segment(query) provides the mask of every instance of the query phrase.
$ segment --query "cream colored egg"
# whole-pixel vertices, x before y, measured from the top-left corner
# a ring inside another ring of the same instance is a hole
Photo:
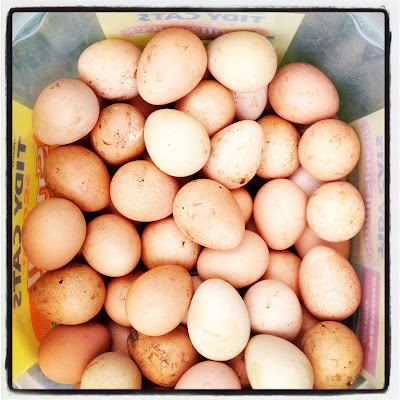
[[[261,161],[264,143],[263,133],[261,128],[258,123],[254,121],[247,120],[237,122],[225,128],[213,136],[211,140],[211,148],[210,155],[204,166],[203,171],[207,177],[223,184],[229,189],[235,189],[245,185],[254,177]]]
[[[245,363],[248,376],[252,389],[312,389],[314,381],[314,373],[310,362],[304,353],[293,344],[286,340],[278,337],[266,334],[260,334],[251,338],[245,350]]]
[[[243,215],[245,223],[246,224],[248,223],[252,215],[253,209],[253,200],[251,196],[247,190],[242,187],[235,189],[231,189],[230,191],[237,202],[238,203]]]
[[[306,170],[305,170],[300,164],[296,171],[290,176],[288,178],[302,188],[306,194],[308,198],[321,186],[326,182],[319,180],[308,174]]]
[[[193,117],[181,111],[169,109],[162,109],[154,112],[147,118],[144,129],[144,138],[147,151],[152,160],[158,168],[167,174],[178,177],[191,175],[199,171],[205,165],[210,153],[210,140],[207,131],[199,121]]]
[[[263,36],[257,33],[248,31],[238,31],[226,33],[213,40],[207,47],[208,63],[208,67],[212,75],[221,83],[229,89],[240,92],[255,92],[267,86],[272,79],[277,69],[277,56],[274,48],[270,42]]]
[[[259,118],[263,112],[267,104],[267,100],[268,98],[267,93],[268,87],[264,87],[252,93],[246,92],[238,92],[234,91],[232,92],[235,100],[236,108],[235,118],[239,120],[255,120]]]
[[[187,324],[190,338],[193,345],[199,353],[210,360],[221,361],[226,361],[235,357],[243,351],[250,337],[250,319],[245,304],[237,291],[228,283],[220,279],[210,279],[203,282],[198,288],[192,299],[189,310]]]

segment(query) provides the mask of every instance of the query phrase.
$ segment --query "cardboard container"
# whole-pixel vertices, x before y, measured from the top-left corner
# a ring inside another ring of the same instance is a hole
[[[12,35],[12,45],[9,49],[12,63],[9,79],[9,125],[8,150],[12,192],[8,196],[10,219],[9,245],[11,282],[9,311],[10,331],[9,383],[16,389],[72,389],[74,385],[58,385],[44,377],[37,364],[37,349],[42,338],[54,324],[39,314],[30,301],[28,290],[43,273],[28,261],[21,245],[21,231],[25,218],[33,206],[49,196],[43,176],[44,159],[53,148],[40,142],[32,133],[32,110],[37,96],[45,86],[56,79],[78,77],[77,60],[82,51],[92,43],[107,38],[123,38],[143,48],[153,34],[167,27],[177,26],[189,29],[198,35],[206,44],[221,33],[237,30],[251,30],[266,36],[276,49],[280,66],[296,61],[311,63],[328,75],[338,90],[341,102],[338,118],[351,125],[356,131],[361,141],[362,151],[359,164],[347,179],[361,191],[366,207],[366,220],[363,229],[352,241],[350,260],[362,282],[362,301],[356,315],[344,322],[355,331],[364,347],[364,362],[362,374],[353,389],[383,389],[387,384],[388,368],[387,363],[388,335],[387,331],[388,267],[388,244],[387,227],[388,205],[385,201],[388,193],[386,178],[388,131],[385,87],[387,46],[385,35],[387,15],[381,11],[304,11],[300,10],[273,12],[265,10],[228,11],[182,10],[115,12],[87,9],[60,12],[55,11],[26,13],[14,10],[10,16]]]

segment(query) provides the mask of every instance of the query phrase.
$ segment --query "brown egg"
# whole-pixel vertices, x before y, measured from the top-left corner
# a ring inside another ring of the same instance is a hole
[[[155,111],[163,107],[162,106],[156,105],[154,105],[147,102],[139,95],[139,94],[137,95],[131,99],[127,100],[127,103],[134,107],[143,115],[146,120],[150,114]]]
[[[90,135],[91,143],[94,150],[106,163],[114,165],[120,165],[138,158],[145,149],[144,138],[144,127],[145,119],[141,112],[136,108],[128,104],[120,103],[115,103],[103,109],[101,112],[98,120]]]
[[[128,338],[128,347],[129,353],[140,369],[143,375],[151,381],[158,385],[168,387],[174,387],[180,378],[188,369],[201,360],[201,357],[192,345],[186,328],[179,324],[175,329],[168,333],[160,336],[147,336],[133,329]]]
[[[198,275],[191,275],[192,282],[193,286],[193,296],[194,294],[203,281]],[[188,311],[181,322],[182,325],[187,326],[187,323]]]
[[[227,365],[231,367],[238,376],[242,387],[244,389],[250,389],[251,387],[247,374],[244,357],[245,351],[244,351],[234,358],[230,360],[225,362]]]
[[[135,280],[143,274],[144,272],[140,270],[135,270],[126,275],[114,278],[108,283],[106,291],[106,295],[104,305],[106,311],[109,317],[115,322],[120,325],[125,326],[132,327],[127,317],[125,304],[127,295],[130,288]]]
[[[61,79],[53,82],[44,88],[37,99],[33,110],[32,125],[34,134],[39,140],[48,145],[64,145],[74,142],[89,133],[96,123],[100,113],[99,103],[96,95],[90,87],[76,79]]]
[[[330,79],[319,69],[309,64],[298,62],[286,65],[277,71],[268,88],[269,101],[274,111],[281,117],[291,122],[299,124],[311,124],[318,121],[334,117],[338,111],[339,107],[339,97],[336,89]]]
[[[239,188],[230,190],[231,193],[237,202],[242,212],[245,223],[246,224],[248,223],[251,217],[253,210],[253,201],[251,196],[247,190],[242,187]]]
[[[102,277],[88,265],[72,262],[67,265],[54,271],[48,271],[39,278],[32,287],[30,291],[30,298],[36,309],[46,318],[52,321],[60,324],[73,325],[85,323],[95,317],[101,309],[104,303],[106,291]]]
[[[200,277],[204,280],[215,278],[223,279],[237,289],[248,286],[257,281],[265,272],[267,268],[269,259],[269,253],[268,248],[263,239],[255,233],[250,231],[245,231],[243,239],[237,247],[227,250],[222,250],[207,248],[203,249],[197,261],[197,271]]]
[[[270,255],[269,260],[268,267],[262,279],[275,279],[283,282],[289,286],[295,293],[299,298],[300,296],[298,282],[299,270],[301,262],[300,258],[291,252],[287,250],[270,250]]]
[[[299,273],[299,286],[302,300],[309,311],[316,317],[322,320],[342,320],[353,314],[359,306],[361,299],[361,285],[357,275],[351,264],[342,255],[332,248],[325,246],[318,246],[311,249],[302,260]]]
[[[233,369],[224,363],[220,362],[206,360],[195,365],[186,371],[175,386],[175,389],[184,389],[188,390],[199,389],[203,390],[234,389],[241,389],[241,386],[239,378]]]
[[[160,170],[152,162],[141,160],[136,160],[128,163],[119,168],[111,180],[111,185],[110,189],[111,199],[116,209],[127,218],[138,221],[145,222],[149,222],[165,218],[172,213],[172,206],[175,196],[179,189],[179,185],[175,178],[166,174]]]
[[[302,339],[301,346],[303,352],[311,362],[314,372],[314,389],[349,389],[353,386],[361,372],[363,361],[363,353],[361,344],[354,332],[344,325],[335,321],[324,321],[318,323],[307,331]]]
[[[321,321],[320,320],[313,316],[307,309],[304,304],[301,304],[302,312],[302,326],[300,331],[296,338],[293,342],[297,347],[301,348],[301,342],[303,337],[307,330],[311,328]]]
[[[262,186],[257,193],[254,200],[253,213],[254,220],[261,237],[265,240],[269,248],[276,250],[284,250],[290,247],[298,240],[306,225],[306,212],[307,198],[304,192],[298,185],[287,179],[276,179],[270,181]]]
[[[132,326],[141,333],[151,336],[158,336],[163,335],[171,331],[178,326],[188,310],[193,291],[192,281],[187,270],[180,266],[174,265],[165,265],[153,269],[146,272],[133,283],[126,298],[126,310],[127,316]]]
[[[82,248],[83,255],[90,266],[100,273],[107,276],[116,277],[125,275],[132,271],[137,265],[140,259],[141,253],[141,242],[140,237],[134,225],[127,219],[121,216],[113,214],[105,214],[93,219],[87,226],[87,233]]]
[[[129,356],[127,344],[128,336],[133,327],[129,326],[123,326],[118,324],[111,319],[110,319],[105,322],[105,325],[109,331],[111,335],[111,342],[110,351],[115,352],[120,352]],[[114,278],[117,279],[119,278]]]
[[[175,109],[182,111],[196,118],[206,129],[209,136],[211,137],[216,133],[232,123],[235,116],[235,101],[231,91],[216,81],[210,80],[202,80],[192,91],[175,103]]]
[[[262,128],[264,135],[264,147],[261,162],[257,171],[257,175],[265,179],[286,178],[293,174],[300,165],[298,154],[298,148],[300,137],[294,126],[289,122],[275,115],[268,115],[261,118],[258,122]]]
[[[317,122],[307,129],[300,140],[299,147],[299,157],[302,167],[311,175],[317,179],[324,181],[333,181],[338,180],[346,176],[354,169],[358,162],[360,155],[360,141],[356,133],[352,127],[341,121],[334,119],[328,119]]]
[[[39,269],[50,270],[54,270],[63,266],[72,260],[78,253],[84,241],[86,233],[86,221],[80,209],[74,204],[68,200],[57,198],[49,198],[37,204],[29,213],[24,223],[22,230],[22,241],[23,249],[29,261]]]
[[[141,389],[142,385],[142,377],[139,369],[133,360],[128,356],[119,352],[106,352],[93,359],[86,368],[82,376],[81,383],[81,389]]]
[[[74,390],[79,390],[81,387],[81,383],[79,382],[74,385]]]
[[[352,184],[342,181],[330,182],[325,184],[315,191],[308,201],[306,214],[308,223],[311,229],[321,238],[327,241],[336,242],[342,242],[350,239],[356,235],[361,229],[365,220],[365,205],[360,193]]]
[[[110,347],[111,337],[109,332],[106,327],[99,323],[91,321],[83,324],[71,326],[63,325],[58,325],[48,331],[40,343],[38,353],[38,362],[41,370],[45,376],[55,382],[65,384],[74,384],[80,382],[83,373],[88,364],[96,357],[101,354],[108,351]]]
[[[341,254],[347,259],[349,259],[351,247],[351,243],[350,239],[342,242],[332,242],[326,241],[318,237],[312,229],[307,225],[297,242],[294,245],[295,248],[300,258],[304,258],[308,251],[314,247],[321,245],[327,246],[333,248]]]
[[[308,174],[306,170],[300,165],[294,173],[290,176],[288,178],[302,188],[306,194],[308,198],[321,186],[326,182],[317,179]]]
[[[147,44],[140,59],[137,74],[137,79],[139,92],[142,98],[149,103],[158,105],[171,103],[183,97],[196,87],[204,75],[207,65],[207,56],[205,48],[198,36],[186,29],[175,27],[167,28],[155,34]]]
[[[81,210],[90,212],[99,211],[107,205],[110,199],[110,175],[103,161],[93,152],[85,147],[74,145],[68,145],[66,146],[61,146],[49,153],[45,160],[43,174],[47,187],[50,188],[56,197],[64,198],[71,201],[78,206]]]
[[[244,234],[244,222],[241,210],[238,204],[231,193],[221,184],[209,179],[199,179],[188,183],[180,189],[175,198],[173,206],[173,216],[176,224],[191,240],[203,246],[215,249],[230,249],[239,245],[243,238]]]
[[[147,268],[150,269],[163,265],[174,264],[182,266],[189,271],[193,269],[196,265],[197,260],[201,250],[201,246],[188,238],[177,226],[172,216],[162,220],[149,223],[143,231],[141,238],[142,244],[142,259]]]

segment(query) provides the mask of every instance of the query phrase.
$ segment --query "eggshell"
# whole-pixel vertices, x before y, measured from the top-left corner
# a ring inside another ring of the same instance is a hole
[[[126,312],[125,303],[128,292],[131,286],[136,279],[141,276],[144,272],[140,270],[135,270],[126,275],[114,278],[108,283],[106,291],[106,295],[104,305],[106,311],[109,317],[119,325],[131,327],[131,325],[127,317]]]
[[[142,53],[140,49],[133,44],[125,40],[110,38],[93,43],[82,52],[78,60],[78,69],[81,79],[91,87],[98,94],[102,97],[108,99],[118,101],[131,98],[138,94],[138,86],[136,77],[140,57]]]
[[[105,325],[109,331],[111,335],[111,344],[110,351],[116,352],[120,352],[129,356],[127,344],[128,336],[133,327],[123,326],[118,324],[111,319],[110,319],[105,322]],[[119,278],[114,278],[117,279]]]
[[[33,132],[40,141],[48,145],[65,145],[76,141],[82,138],[89,133],[96,123],[100,113],[99,103],[96,95],[91,88],[84,83],[74,79],[61,79],[53,82],[46,86],[39,95],[35,103],[33,111],[32,122]]]
[[[341,254],[327,246],[318,246],[311,249],[302,260],[299,273],[299,286],[302,300],[309,311],[316,317],[322,320],[342,320],[353,314],[359,306],[361,299],[361,285],[357,275],[352,266]]]
[[[139,369],[133,360],[130,359],[127,355],[117,352],[108,352],[100,355],[90,362],[83,373],[81,383],[81,389],[141,389],[142,385],[142,377]]]
[[[290,247],[298,240],[306,225],[306,212],[307,198],[304,192],[298,185],[287,179],[275,179],[263,185],[257,193],[254,200],[253,215],[255,223],[260,235],[266,242],[269,248],[276,250],[284,250]]]
[[[313,316],[307,309],[303,303],[301,304],[302,312],[302,326],[299,333],[293,342],[297,347],[301,348],[301,342],[303,337],[307,330],[311,328],[315,325],[320,322],[320,320]]]
[[[334,242],[342,242],[350,239],[356,235],[361,229],[365,220],[365,207],[364,202],[358,190],[352,184],[342,181],[330,182],[325,184],[315,191],[308,201],[306,213],[309,226],[319,237],[327,241]]]
[[[137,95],[131,99],[127,100],[127,103],[133,106],[143,115],[146,120],[150,114],[155,111],[161,108],[162,108],[162,106],[151,104],[147,102],[138,94],[139,95]]]
[[[243,217],[246,225],[248,223],[251,217],[253,210],[253,200],[251,196],[247,190],[242,187],[238,188],[229,190],[237,202],[242,212]]]
[[[267,102],[267,95],[268,87],[266,86],[252,93],[246,92],[242,92],[232,91],[236,106],[235,118],[239,120],[255,120],[259,118],[263,112],[266,106]]]
[[[346,176],[354,169],[358,162],[360,155],[360,142],[356,133],[353,128],[340,120],[332,119],[327,119],[316,123],[306,130],[301,139],[299,145],[299,158],[302,166],[309,174],[318,179],[324,181],[333,181],[338,180]]]
[[[145,149],[144,136],[144,127],[145,119],[142,113],[136,108],[128,104],[120,103],[115,103],[103,109],[95,126],[91,132],[90,137],[91,143],[94,150],[106,163],[113,165],[120,165],[138,158]]]
[[[68,200],[59,198],[49,198],[35,205],[29,213],[25,220],[22,230],[22,244],[24,252],[30,262],[38,268],[46,270],[54,270],[63,266],[72,260],[79,251],[84,241],[86,233],[86,221],[80,209],[74,204]]]
[[[288,285],[294,292],[299,298],[300,296],[298,282],[299,270],[301,262],[300,258],[291,252],[287,250],[270,250],[269,257],[269,261],[267,269],[262,278],[265,279],[275,279],[280,281]]]
[[[228,283],[220,279],[210,279],[203,282],[198,288],[190,304],[187,323],[190,338],[193,345],[199,353],[210,360],[221,361],[226,361],[235,357],[243,351],[250,337],[250,319],[245,304],[237,291]]]
[[[165,218],[172,213],[172,209],[173,201],[179,189],[179,185],[175,178],[168,175],[161,171],[152,162],[141,160],[136,160],[128,163],[119,168],[111,180],[110,192],[112,201],[116,209],[125,217],[134,220],[144,222],[149,222]]]
[[[255,233],[250,231],[245,231],[244,238],[238,246],[232,249],[226,250],[221,250],[206,248],[202,250],[197,261],[197,271],[200,277],[204,280],[214,278],[225,280],[235,288],[241,288],[249,285],[257,281],[265,272],[267,268],[269,259],[269,253],[268,248],[263,239]]]
[[[216,81],[210,80],[202,80],[192,91],[175,103],[175,109],[182,111],[196,118],[205,128],[210,138],[219,131],[232,123],[235,116],[235,101],[231,91]]]
[[[176,224],[172,216],[162,220],[149,223],[143,231],[141,238],[142,244],[142,259],[147,268],[150,269],[163,265],[172,264],[180,265],[189,271],[193,269],[196,265],[197,260],[201,250],[201,246],[191,240],[185,235],[181,231]]]
[[[64,198],[71,201],[78,206],[81,210],[90,212],[99,211],[107,205],[110,199],[110,175],[103,161],[93,152],[85,147],[74,145],[68,145],[66,146],[61,146],[49,153],[44,162],[43,174],[47,187],[50,188],[56,197]]]
[[[194,294],[203,281],[198,275],[191,275],[192,282],[193,286],[193,294]],[[188,311],[181,322],[182,325],[187,326],[187,319]]]
[[[317,324],[308,330],[303,337],[301,347],[313,366],[315,376],[314,389],[350,389],[354,384],[360,374],[363,364],[363,352],[361,344],[354,332],[344,325],[338,322],[332,321],[324,321]]]
[[[334,117],[338,111],[340,102],[336,88],[331,81],[322,71],[310,64],[298,62],[285,65],[277,71],[269,86],[268,97],[273,110],[281,117],[291,122],[299,124],[311,124],[318,121]]]
[[[232,359],[225,362],[225,364],[226,364],[231,367],[238,376],[241,384],[242,389],[250,389],[251,387],[247,374],[244,357],[245,351],[242,351],[239,355]]]
[[[222,185],[212,180],[206,179],[199,179],[190,182],[182,187],[177,194],[174,200],[173,207],[173,216],[176,224],[182,232],[195,242],[203,246],[215,249],[231,249],[239,245],[244,236],[245,226],[242,214],[239,206],[231,193]]]
[[[254,177],[261,161],[264,142],[262,128],[254,121],[250,121],[246,120],[237,122],[225,128],[212,137],[210,155],[204,166],[203,171],[207,177],[223,184],[229,189],[235,189],[245,185]]]
[[[147,44],[140,59],[137,74],[137,78],[139,93],[143,99],[149,103],[159,105],[173,102],[183,97],[196,87],[202,78],[207,68],[207,56],[205,48],[198,36],[186,29],[175,27],[167,28],[155,34]]]
[[[187,270],[180,266],[174,265],[165,265],[153,269],[146,272],[141,276],[131,285],[126,298],[126,314],[132,326],[141,333],[151,336],[158,336],[163,335],[171,331],[178,326],[188,310],[193,291],[192,281]]]
[[[225,364],[220,362],[206,360],[195,365],[185,372],[174,388],[178,390],[181,389],[191,390],[196,389],[207,390],[230,389],[241,389],[240,380],[232,368]]]
[[[82,248],[83,255],[90,266],[103,275],[114,277],[126,275],[136,267],[140,259],[141,253],[141,242],[140,237],[134,225],[127,219],[121,216],[113,214],[105,214],[93,219],[87,226],[87,233]]]
[[[144,130],[144,137],[147,151],[155,165],[164,172],[170,175],[180,177],[191,175],[200,170],[206,162],[210,153],[210,140],[207,131],[199,121],[193,117],[181,111],[168,109],[162,109],[154,112],[147,118]]]
[[[73,325],[85,323],[95,317],[100,311],[104,303],[106,291],[102,277],[88,265],[73,262],[57,270],[45,272],[33,285],[30,291],[30,298],[36,309],[46,318],[52,321],[60,324]]]
[[[300,258],[304,258],[308,251],[314,247],[321,245],[327,246],[332,248],[339,252],[343,256],[347,259],[349,259],[351,247],[351,243],[350,239],[342,242],[332,242],[326,241],[318,237],[312,229],[307,225],[300,237],[294,245],[295,248]]]
[[[310,362],[304,353],[291,343],[285,339],[267,334],[260,334],[251,338],[245,350],[245,362],[247,372],[252,389],[312,389],[314,381],[314,373]]]
[[[262,158],[259,166],[257,170],[257,175],[265,179],[286,178],[296,171],[300,164],[298,153],[298,148],[300,137],[297,131],[291,123],[275,115],[267,115],[258,121],[263,131],[263,139],[264,137]]]
[[[105,326],[97,322],[91,321],[81,324],[72,326],[64,325],[57,325],[46,333],[39,345],[38,354],[38,362],[41,370],[45,376],[55,382],[63,384],[74,384],[80,382],[83,373],[88,364],[97,356],[109,350],[111,341],[111,337],[109,332]]]
[[[294,173],[290,176],[288,178],[302,188],[306,194],[308,198],[321,186],[326,182],[319,180],[308,174],[306,170],[300,165]]]
[[[211,73],[218,81],[231,90],[241,92],[255,92],[267,86],[272,79],[277,69],[277,56],[274,48],[270,42],[263,36],[257,33],[248,31],[237,31],[224,34],[214,39],[207,47],[208,63],[208,67]]]
[[[175,329],[165,335],[157,336],[147,336],[133,329],[128,338],[128,347],[130,355],[137,364],[144,376],[151,381],[158,385],[168,387],[174,387],[183,374],[191,367],[202,359],[191,343],[187,329],[179,324]]]

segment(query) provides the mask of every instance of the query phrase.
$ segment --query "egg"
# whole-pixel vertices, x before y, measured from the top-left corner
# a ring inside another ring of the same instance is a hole
[[[236,247],[229,250],[223,250],[204,248],[201,252],[197,262],[197,271],[200,277],[204,280],[215,278],[222,279],[229,283],[235,288],[241,288],[254,283],[264,274],[267,268],[269,259],[269,253],[268,248],[264,241],[260,236],[253,232],[246,230],[242,242]]]
[[[164,29],[153,36],[147,44],[140,59],[137,72],[137,78],[139,94],[143,99],[149,103],[159,105],[171,103],[183,97],[196,87],[202,78],[207,68],[207,56],[205,48],[199,37],[189,30],[177,27],[173,27]]]
[[[232,123],[235,116],[235,101],[231,91],[216,81],[210,80],[202,80],[190,93],[178,100],[175,104],[175,109],[186,113],[197,119],[205,128],[210,138],[216,133]]]
[[[263,112],[267,104],[267,93],[268,87],[266,86],[252,93],[246,92],[242,92],[232,91],[236,106],[236,110],[235,117],[238,120],[255,120],[259,118]]]
[[[126,40],[110,38],[93,43],[82,52],[78,60],[78,71],[81,79],[91,87],[97,94],[106,99],[119,101],[132,98],[138,94],[138,88],[137,77],[139,60],[142,53],[138,47]]]
[[[194,294],[203,281],[198,275],[191,275],[192,282],[193,286],[193,294]],[[187,326],[187,317],[188,313],[186,313],[186,314],[182,320],[181,323],[182,325]]]
[[[141,389],[142,385],[142,377],[139,369],[133,360],[126,355],[119,352],[106,352],[93,359],[86,368],[82,376],[81,383],[81,389]]]
[[[325,183],[325,182],[315,178],[309,174],[307,172],[304,168],[300,165],[293,174],[287,178],[292,181],[302,188],[306,194],[308,198],[321,186]]]
[[[172,207],[175,196],[180,188],[178,183],[175,178],[168,175],[157,168],[153,163],[143,160],[136,160],[125,164],[118,169],[111,181],[110,191],[111,199],[116,209],[125,217],[136,221],[149,222],[165,218],[172,213]],[[131,199],[135,199],[134,203]]]
[[[268,115],[263,117],[258,121],[263,131],[263,140],[264,138],[262,158],[256,173],[262,178],[266,179],[287,178],[296,171],[300,164],[298,153],[298,148],[300,137],[297,131],[291,123],[275,115]]]
[[[113,321],[122,326],[132,327],[127,317],[125,304],[127,295],[130,288],[133,283],[139,277],[145,272],[140,270],[139,270],[135,270],[123,276],[113,278],[107,285],[104,307],[108,315]]]
[[[131,285],[126,298],[126,313],[129,321],[134,328],[145,335],[152,336],[158,336],[163,335],[171,331],[178,326],[188,310],[193,291],[192,281],[187,270],[180,266],[174,265],[164,265],[150,270],[146,272],[141,276]]]
[[[141,253],[141,242],[140,237],[134,225],[127,219],[121,216],[113,214],[104,214],[93,219],[87,226],[87,232],[85,240],[82,247],[82,253],[89,265],[101,274],[112,277],[122,276],[127,274],[132,271],[137,265],[140,259]]]
[[[254,32],[246,31],[238,31],[226,33],[214,39],[207,47],[208,63],[208,67],[211,73],[218,81],[231,90],[241,92],[255,92],[267,86],[272,79],[277,69],[277,56],[274,48],[270,42],[262,35]]]
[[[54,270],[60,268],[72,260],[78,253],[84,241],[86,233],[86,221],[80,209],[73,203],[68,200],[59,198],[49,198],[35,205],[29,213],[25,220],[22,230],[22,244],[24,252],[30,262],[38,268],[45,270]]]
[[[176,224],[172,216],[161,220],[152,222],[147,225],[143,231],[141,238],[142,244],[142,259],[147,268],[151,269],[161,265],[174,264],[180,265],[189,271],[193,269],[196,265],[197,260],[201,250],[201,246],[191,240],[185,235],[181,231]]]
[[[301,304],[302,312],[302,326],[299,333],[293,342],[297,347],[301,348],[301,342],[303,337],[307,330],[311,328],[321,321],[320,320],[312,315],[307,309],[303,303]]]
[[[346,176],[354,169],[358,162],[360,155],[360,142],[356,133],[353,128],[340,120],[332,119],[327,119],[315,123],[307,129],[301,138],[299,145],[299,157],[302,167],[311,175],[317,179],[324,181],[333,181],[338,180]]]
[[[310,64],[299,62],[288,64],[278,70],[270,84],[268,93],[269,101],[274,111],[281,117],[291,122],[299,124],[311,124],[324,119],[333,118],[338,111],[340,102],[338,93],[332,82],[321,70]]]
[[[133,99],[129,99],[125,102],[128,104],[135,107],[144,117],[146,120],[150,114],[155,111],[164,107],[157,105],[151,104],[147,102],[146,102],[139,94],[132,98]]]
[[[254,121],[239,121],[227,127],[220,131],[211,138],[211,146],[210,155],[203,169],[204,174],[209,178],[221,183],[229,189],[235,189],[243,186],[249,182],[254,176],[260,164],[263,150],[263,135],[262,130],[259,125]]]
[[[275,279],[280,281],[288,285],[294,292],[299,298],[300,296],[298,281],[299,271],[301,262],[300,258],[291,252],[287,250],[270,250],[269,255],[269,260],[267,269],[262,278],[263,279]]]
[[[302,315],[300,303],[295,293],[289,286],[282,282],[274,279],[262,280],[252,285],[247,291],[243,299],[248,311],[250,318],[252,332],[257,333],[265,333],[274,335],[290,341],[295,339],[301,328],[302,324]]]
[[[100,112],[99,103],[96,95],[91,88],[84,83],[74,79],[60,79],[51,83],[42,90],[37,99],[34,106],[32,120],[32,124],[33,132],[40,141],[48,145],[63,145],[72,143],[82,138],[89,133],[96,123]]]
[[[361,229],[365,220],[365,205],[360,193],[353,185],[348,182],[340,181],[328,182],[315,191],[308,201],[306,213],[308,225],[320,238],[330,242],[342,242],[353,238]]]
[[[187,324],[190,340],[197,351],[206,358],[216,361],[226,361],[235,357],[243,351],[250,337],[250,319],[244,302],[237,291],[228,283],[220,279],[208,279],[202,283],[194,294],[191,302],[188,314]]]
[[[38,354],[38,362],[41,370],[46,377],[55,382],[63,384],[76,384],[80,381],[84,371],[87,366],[94,358],[103,353],[109,351],[111,341],[111,337],[109,332],[105,326],[97,322],[90,321],[82,324],[72,326],[64,325],[57,325],[46,333],[39,345]]]
[[[75,204],[83,211],[93,212],[103,209],[108,203],[110,199],[110,175],[103,161],[92,151],[84,147],[71,144],[72,145],[61,146],[49,153],[44,162],[43,175],[47,187],[53,192],[54,196],[67,199],[71,201]]]
[[[310,328],[305,334],[301,343],[301,347],[313,366],[314,374],[315,375],[314,388],[322,390],[325,389],[331,390],[342,389],[349,389],[353,387],[361,371],[363,364],[363,352],[361,344],[354,332],[344,325],[335,321],[323,321]]]
[[[361,299],[361,285],[357,274],[348,260],[335,250],[326,246],[318,246],[311,249],[302,260],[299,273],[299,286],[302,300],[309,311],[316,317],[322,320],[341,320],[345,319],[353,314],[359,306]]]
[[[105,322],[105,325],[109,331],[111,335],[111,342],[110,351],[123,353],[129,356],[127,344],[128,336],[132,329],[132,326],[123,326],[118,324],[111,319],[110,319]],[[117,279],[119,278],[114,278]]]
[[[244,389],[250,389],[251,387],[247,374],[244,357],[245,351],[242,351],[239,355],[230,360],[229,360],[224,363],[231,367],[238,376],[240,381],[241,387]]]
[[[95,317],[103,307],[106,291],[102,277],[88,265],[72,262],[63,267],[53,271],[49,271],[44,274],[35,282],[30,290],[30,299],[37,310],[46,318],[56,323],[68,325],[73,325],[85,323]]]
[[[136,363],[144,376],[155,384],[166,387],[174,387],[183,374],[191,367],[202,360],[200,356],[191,343],[187,329],[179,324],[175,329],[168,333],[160,336],[147,336],[133,329],[128,338],[128,346],[129,354]]]
[[[120,103],[115,103],[103,109],[95,126],[90,134],[91,143],[94,150],[107,164],[116,165],[121,165],[137,158],[142,154],[145,149],[144,136],[144,128],[145,118],[141,112],[136,108],[128,104]]]
[[[287,390],[312,389],[314,382],[314,372],[311,363],[303,352],[293,344],[286,340],[279,337],[267,334],[260,334],[251,338],[245,350],[245,363],[248,376],[252,389],[264,389]]]
[[[247,224],[249,221],[252,215],[253,209],[253,200],[251,196],[245,188],[241,187],[239,188],[230,190],[231,193],[237,202],[242,212],[245,224]]]
[[[274,179],[263,185],[257,193],[254,200],[253,213],[254,220],[258,231],[260,235],[266,242],[269,248],[276,250],[284,250],[292,246],[298,240],[306,225],[306,214],[307,198],[304,192],[298,185],[287,179]]]
[[[240,380],[232,368],[221,362],[207,360],[195,365],[185,372],[178,382],[175,387],[176,390],[183,390],[181,389],[191,390],[198,389],[202,390],[241,389]]]
[[[207,131],[199,121],[190,115],[178,110],[166,109],[154,111],[147,119],[144,128],[144,138],[147,151],[152,160],[158,168],[169,175],[180,177],[191,175],[199,171],[205,165],[210,153],[210,140]]]
[[[243,238],[245,229],[242,213],[238,204],[231,193],[222,185],[210,179],[198,179],[188,183],[181,188],[174,199],[173,206],[173,217],[175,222],[179,229],[193,241],[203,246],[215,249],[231,249],[239,245]]]

